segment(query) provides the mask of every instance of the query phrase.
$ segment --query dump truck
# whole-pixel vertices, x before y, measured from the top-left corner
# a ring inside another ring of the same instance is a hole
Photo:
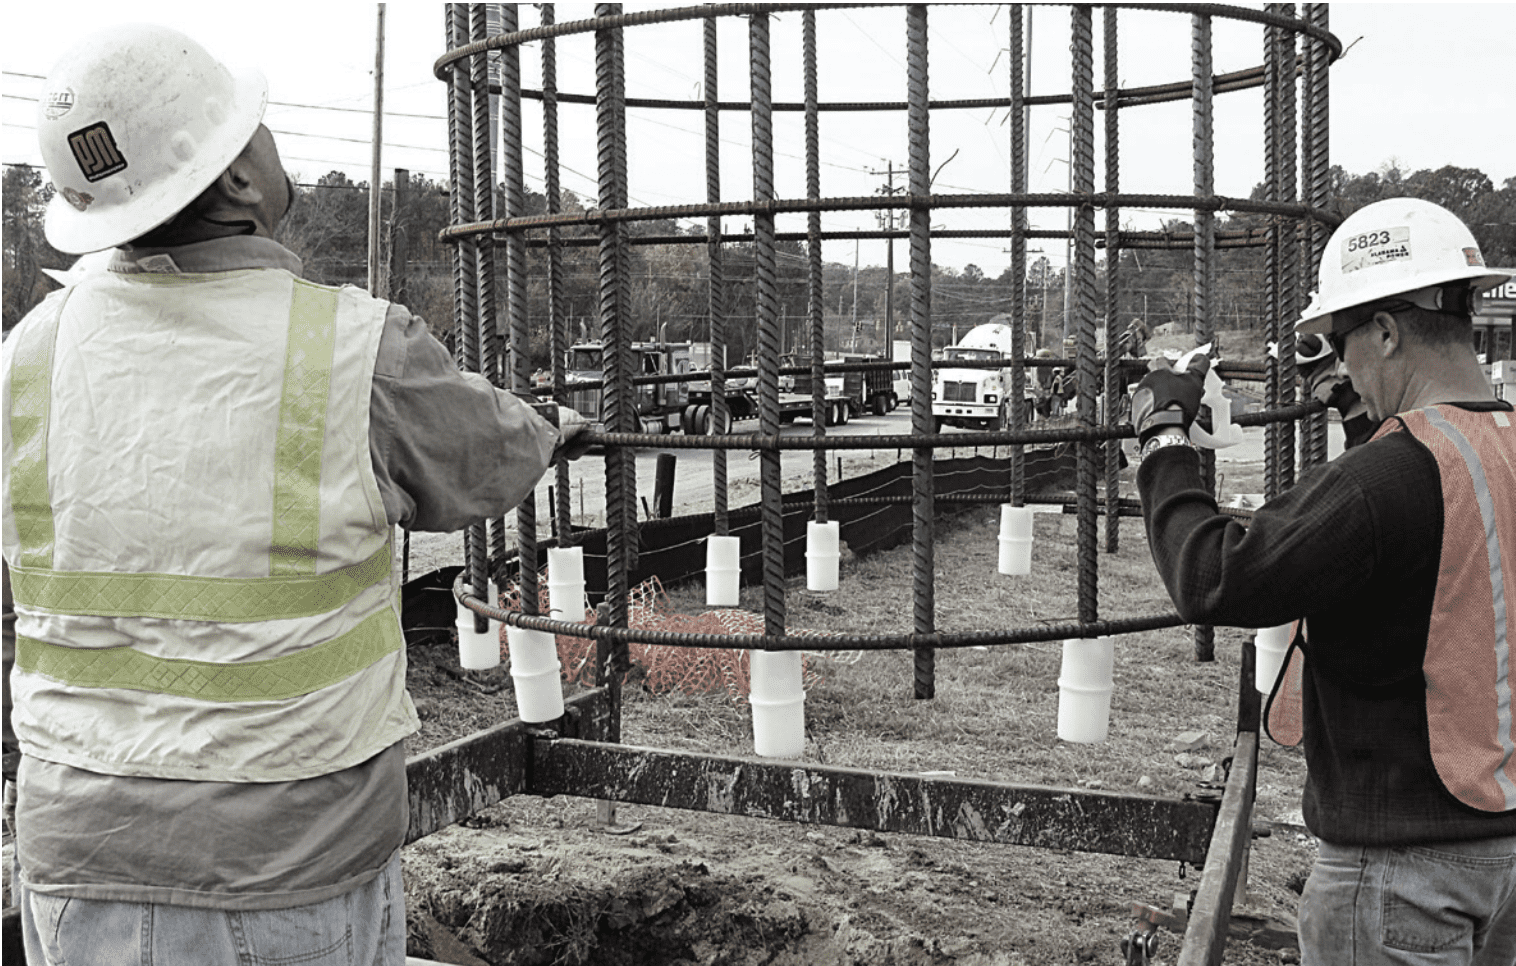
[[[969,429],[998,431],[1010,427],[1012,420],[1012,409],[1008,394],[1011,389],[1011,327],[998,323],[986,323],[974,327],[955,345],[944,349],[943,360],[947,362],[1004,362],[1002,366],[990,368],[966,368],[944,367],[933,370],[932,409],[935,431],[940,432],[947,426]]]
[[[602,384],[605,347],[601,341],[580,342],[569,348],[566,377],[569,405],[592,423],[604,424],[604,394]],[[666,433],[681,428],[681,422],[690,406],[688,382],[648,383],[634,385],[634,397],[639,431],[646,433]],[[634,359],[634,371],[636,376],[681,375],[691,371],[691,352],[689,343],[637,342],[630,346]]]

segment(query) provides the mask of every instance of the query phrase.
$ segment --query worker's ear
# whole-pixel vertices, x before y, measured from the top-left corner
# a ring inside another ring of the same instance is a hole
[[[263,194],[254,175],[252,161],[244,154],[233,161],[231,165],[220,175],[214,184],[219,195],[229,206],[236,207],[255,208],[263,201]]]
[[[1393,314],[1381,311],[1376,313],[1370,323],[1374,326],[1373,335],[1379,340],[1378,346],[1382,356],[1387,358],[1394,354],[1401,345],[1404,335],[1397,319]]]

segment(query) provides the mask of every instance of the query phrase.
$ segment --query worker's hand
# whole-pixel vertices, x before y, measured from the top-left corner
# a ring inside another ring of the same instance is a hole
[[[557,423],[561,437],[555,456],[571,460],[577,459],[589,450],[590,444],[584,437],[591,424],[577,411],[566,406],[557,406]]]
[[[1140,445],[1164,428],[1172,427],[1188,433],[1190,426],[1196,421],[1204,391],[1204,381],[1210,366],[1209,357],[1197,354],[1183,373],[1175,372],[1170,361],[1164,357],[1155,358],[1149,365],[1149,371],[1138,384],[1132,398],[1132,419]]]
[[[1325,339],[1318,334],[1311,333],[1301,335],[1297,338],[1295,355],[1297,371],[1309,394],[1315,396],[1318,387],[1335,376],[1339,367],[1339,361]]]

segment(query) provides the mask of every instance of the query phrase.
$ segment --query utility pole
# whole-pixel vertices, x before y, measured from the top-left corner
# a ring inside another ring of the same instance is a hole
[[[390,244],[391,254],[387,299],[400,304],[407,304],[410,294],[406,291],[408,250],[406,225],[403,220],[409,200],[409,170],[396,168],[394,172],[394,201],[390,226]]]
[[[886,311],[886,331],[888,340],[892,340],[896,337],[893,308],[893,288],[894,282],[893,259],[893,235],[886,237],[887,248]],[[885,171],[872,170],[868,173],[878,176],[882,174],[887,177],[887,186],[878,192],[892,198],[896,191],[893,181],[893,161],[887,161],[887,167]],[[877,223],[888,232],[893,232],[896,228],[897,213],[891,208],[878,213],[876,217]],[[892,345],[886,347],[891,350],[885,353],[885,357],[892,357]]]
[[[371,150],[371,168],[368,243],[367,287],[371,294],[380,295],[382,288],[380,250],[380,214],[382,195],[381,167],[383,116],[383,84],[385,3],[377,3],[377,27],[374,81],[374,91],[373,132]]]

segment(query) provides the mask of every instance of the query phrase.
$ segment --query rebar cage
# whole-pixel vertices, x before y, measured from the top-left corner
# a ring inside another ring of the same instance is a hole
[[[1115,352],[1098,353],[1097,326],[1108,348],[1118,344],[1119,253],[1125,248],[1181,247],[1193,251],[1193,313],[1197,346],[1213,339],[1216,252],[1241,245],[1265,248],[1266,338],[1278,349],[1260,366],[1234,366],[1230,374],[1262,381],[1265,406],[1236,423],[1265,426],[1265,496],[1273,497],[1294,483],[1297,426],[1303,467],[1326,460],[1325,407],[1296,399],[1293,319],[1336,218],[1328,205],[1328,69],[1343,48],[1328,30],[1327,4],[1267,4],[1262,10],[1206,4],[1069,6],[1070,93],[1032,96],[1026,91],[1024,7],[1009,6],[1004,64],[1010,96],[933,101],[927,68],[930,4],[895,7],[904,25],[906,102],[822,102],[818,84],[817,31],[848,4],[736,4],[623,13],[619,4],[597,4],[592,19],[557,24],[552,4],[537,5],[539,25],[522,28],[515,4],[449,4],[445,20],[447,50],[434,71],[450,90],[452,223],[442,236],[455,243],[455,303],[462,365],[513,391],[531,392],[526,346],[533,329],[551,333],[553,397],[567,403],[564,358],[570,335],[563,299],[562,253],[568,244],[592,243],[598,250],[600,336],[604,343],[603,430],[593,437],[605,452],[607,597],[596,625],[567,624],[538,616],[539,513],[531,496],[515,512],[516,548],[507,548],[504,519],[470,527],[458,596],[478,619],[597,639],[605,686],[572,702],[559,737],[549,742],[513,722],[412,762],[413,839],[513,792],[646,800],[624,780],[626,754],[672,783],[679,769],[654,766],[674,759],[705,773],[732,774],[737,760],[619,748],[620,669],[628,641],[795,651],[816,641],[787,634],[780,481],[781,450],[813,449],[815,519],[828,518],[827,452],[837,448],[896,447],[912,451],[912,633],[842,637],[836,647],[913,649],[916,697],[931,698],[937,648],[1105,636],[1184,624],[1176,614],[1105,617],[1097,612],[1099,517],[1105,516],[1105,548],[1116,549],[1124,506],[1118,497],[1118,444],[1134,430],[1120,419],[1125,380]],[[1024,447],[1052,441],[1076,445],[1077,623],[940,634],[934,616],[934,449],[975,443],[1010,447],[1008,503],[1025,504]],[[933,238],[1001,237],[1010,243],[1013,400],[1023,398],[1027,368],[1050,362],[1027,358],[1027,241],[1042,237],[1070,242],[1070,322],[1078,387],[1073,428],[1031,429],[1020,406],[1005,431],[937,435],[931,414]],[[756,452],[760,465],[764,634],[721,637],[647,632],[628,628],[628,575],[638,533],[634,446],[712,449],[715,534],[727,533],[727,450]],[[641,433],[635,410],[628,255],[634,221],[704,218],[705,230],[676,239],[707,249],[713,426],[725,427],[726,286],[722,250],[735,239],[752,246],[756,287],[758,423],[756,434],[667,437]],[[909,241],[911,434],[852,440],[825,433],[822,285],[822,241],[890,237]],[[1180,963],[1219,962],[1231,900],[1249,833],[1259,714],[1250,644],[1244,649],[1234,764],[1220,807],[1206,806],[1207,849],[1170,841],[1164,853],[1206,864]],[[705,130],[705,201],[657,207],[631,205],[628,188],[627,109],[701,111]],[[835,110],[905,114],[909,149],[906,192],[846,198],[822,195],[820,117]],[[1182,99],[1192,102],[1193,167],[1188,194],[1127,194],[1120,187],[1120,122],[1128,110]],[[782,336],[775,292],[777,242],[803,240],[808,270],[812,436],[780,436],[778,401]],[[1007,180],[971,193],[933,193],[930,132],[937,111],[1005,109]],[[656,101],[626,97],[625,37],[640,27],[697,20],[703,30],[704,80],[699,100]],[[1248,88],[1263,88],[1264,197],[1232,198],[1215,194],[1214,96]],[[1175,83],[1120,90],[1118,42],[1123,10],[1160,11],[1190,20],[1191,76]],[[1027,108],[1066,104],[1070,112],[1070,193],[1028,193]],[[588,211],[565,211],[561,203],[559,108],[593,110],[598,196]],[[1183,820],[1118,796],[1089,794],[1082,834],[1103,841],[1095,850],[1152,855],[1133,832]],[[775,103],[770,23],[795,12],[802,24],[803,103]],[[778,198],[775,185],[775,113],[803,112],[805,196]],[[1212,70],[1212,27],[1218,19],[1259,27],[1262,65],[1222,76]],[[745,21],[750,82],[747,101],[719,100],[718,25]],[[721,118],[749,114],[752,184],[736,201],[721,176]],[[558,92],[558,40],[594,46],[594,92]],[[493,563],[514,555],[522,611],[507,614],[460,586],[484,587]],[[1195,226],[1188,236],[1121,229],[1122,211],[1137,207],[1189,213]],[[871,795],[871,773],[813,767],[806,772],[838,801]],[[547,318],[528,317],[526,253],[534,245],[547,250]],[[837,814],[782,812],[763,800],[767,772],[744,759],[753,814],[838,823]],[[968,208],[1003,214],[1004,228],[955,230],[932,225],[934,215]],[[885,230],[822,231],[822,214],[883,211],[891,216]],[[523,170],[525,151],[541,154],[546,212],[527,215]],[[1221,210],[1265,215],[1263,232],[1218,233],[1214,219]],[[1068,209],[1068,231],[1031,229],[1027,212],[1036,208]],[[540,45],[541,87],[523,87],[519,52],[527,44]],[[541,100],[541,137],[523,129],[523,98]],[[560,541],[572,539],[569,500],[560,499],[552,523]],[[1094,89],[1096,9],[1102,22],[1104,90]],[[955,835],[899,815],[879,828]],[[1103,111],[1104,185],[1096,186],[1096,110]],[[1212,657],[1212,630],[1195,628],[1196,658]],[[1099,305],[1095,255],[1105,248],[1105,301]],[[1082,848],[1029,833],[998,840]],[[969,794],[963,783],[936,782],[933,795]],[[750,218],[751,235],[730,233],[723,221]],[[804,232],[781,233],[780,219],[802,217]],[[556,490],[568,493],[568,467],[559,463]],[[500,152],[495,158],[491,124],[498,124]],[[744,812],[742,793],[724,810]],[[593,237],[567,239],[571,226]],[[1214,489],[1214,457],[1204,468]]]

